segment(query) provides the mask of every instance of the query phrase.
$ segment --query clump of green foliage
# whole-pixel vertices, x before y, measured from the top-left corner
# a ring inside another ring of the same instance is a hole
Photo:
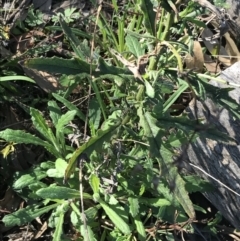
[[[27,207],[5,216],[2,220],[6,226],[23,225],[46,213],[52,212],[47,224],[54,229],[53,240],[67,240],[63,230],[64,219],[69,219],[71,224],[81,235],[80,240],[160,240],[164,235],[167,240],[173,240],[174,234],[156,228],[160,222],[177,223],[182,224],[195,219],[195,210],[207,212],[203,209],[193,204],[189,197],[189,192],[206,191],[209,187],[206,182],[195,176],[183,176],[178,168],[178,163],[181,159],[180,148],[200,135],[217,139],[227,140],[228,137],[213,128],[201,133],[196,132],[196,120],[191,120],[184,114],[179,114],[173,105],[183,92],[190,89],[200,98],[204,98],[213,91],[207,83],[207,77],[195,72],[187,73],[184,70],[183,56],[192,52],[194,38],[188,24],[194,22],[196,29],[205,25],[195,18],[199,12],[192,1],[179,13],[180,19],[176,16],[172,1],[162,1],[138,0],[135,5],[130,3],[121,13],[115,1],[112,1],[114,8],[110,18],[102,13],[92,16],[90,23],[96,23],[95,32],[90,33],[68,26],[72,22],[63,14],[54,17],[54,26],[45,27],[50,31],[63,31],[66,41],[75,53],[70,60],[57,57],[49,58],[32,58],[24,62],[25,67],[54,74],[62,74],[60,81],[64,89],[54,94],[48,102],[48,111],[53,127],[48,126],[41,112],[34,108],[29,108],[32,122],[39,135],[33,135],[20,130],[7,129],[0,132],[0,137],[7,142],[41,145],[52,157],[26,171],[15,174],[12,188],[28,203]],[[74,88],[79,85],[90,86],[92,96],[89,100],[86,110],[81,110],[68,100]],[[83,127],[89,131],[80,137],[74,132]],[[73,148],[70,135],[79,141],[78,145]],[[195,232],[190,221],[186,231]],[[204,123],[198,122],[198,129],[205,128]],[[61,109],[62,104],[68,110],[63,113]],[[78,128],[73,127],[72,122],[82,126]],[[218,99],[222,98],[219,91]],[[184,34],[185,29],[189,30]]]

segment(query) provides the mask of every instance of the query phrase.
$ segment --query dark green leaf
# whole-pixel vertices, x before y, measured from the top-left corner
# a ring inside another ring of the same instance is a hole
[[[185,180],[186,184],[185,186],[189,193],[196,192],[204,192],[213,191],[214,189],[214,187],[210,183],[198,176],[184,176],[183,179]]]
[[[154,89],[151,85],[147,80],[144,80],[145,85],[146,89],[146,90],[147,95],[151,98],[154,98],[155,94],[155,90]]]
[[[23,131],[19,130],[5,129],[5,130],[0,132],[0,138],[1,138],[9,142],[23,143],[28,144],[32,144],[44,146],[45,144],[45,142],[39,138],[32,135]]]
[[[15,189],[23,189],[25,187],[29,186],[29,185],[37,182],[37,181],[42,179],[47,176],[46,172],[38,169],[39,170],[33,170],[31,173],[27,174],[21,175],[21,177],[14,182],[13,187]]]
[[[185,212],[188,214],[189,218],[195,219],[195,213],[192,202],[190,199],[185,187],[185,183],[181,176],[179,175],[177,167],[173,164],[172,155],[173,154],[162,145],[160,151],[163,161],[165,165],[164,165],[168,174],[167,175],[167,179],[168,179],[174,195],[182,206]]]
[[[138,39],[138,38],[135,37],[131,35],[127,35],[126,38],[126,44],[128,47],[130,52],[134,54],[137,58],[145,54],[145,50],[141,45]]]
[[[90,177],[90,180],[89,181],[91,186],[94,193],[99,193],[100,181],[100,179],[94,174],[93,173]]]
[[[61,114],[61,110],[57,104],[56,101],[49,101],[48,104],[48,108],[50,112],[50,116],[54,125],[54,127],[57,123],[59,118],[60,118]]]
[[[129,197],[128,200],[129,204],[130,212],[133,218],[134,218],[138,215],[139,211],[139,205],[138,200],[137,198]]]
[[[192,202],[191,201],[185,188],[185,183],[179,174],[177,168],[173,162],[172,154],[164,145],[161,138],[159,137],[160,133],[160,128],[156,125],[157,121],[149,112],[143,113],[143,110],[139,107],[138,114],[140,118],[140,123],[144,130],[145,135],[147,136],[149,141],[150,151],[152,158],[157,158],[163,167],[165,176],[168,181],[170,188],[173,189],[173,193],[174,197],[178,200],[190,218],[195,218],[195,214]]]
[[[88,117],[89,115],[89,120],[90,126],[93,126],[94,130],[91,131],[92,133],[99,128],[101,117],[101,111],[99,103],[96,98],[92,98],[90,101],[89,106],[89,112]]]
[[[52,139],[53,133],[50,134],[52,135],[49,135],[49,132],[52,132],[51,130],[48,126],[47,127],[46,121],[43,117],[41,113],[37,110],[33,108],[30,108],[30,111],[32,118],[31,117],[34,126],[43,136],[46,139],[52,142]],[[54,142],[56,142],[55,140]]]
[[[131,231],[130,230],[129,226],[119,215],[119,214],[114,211],[111,207],[112,206],[107,205],[100,197],[98,200],[104,210],[108,216],[114,224],[119,230],[125,234],[130,234]]]
[[[27,207],[19,210],[11,214],[6,215],[2,220],[4,222],[5,226],[9,227],[20,226],[30,222],[36,218],[41,216],[42,214],[46,213],[55,208],[60,204],[56,203],[54,204],[40,208],[37,206],[40,206],[36,204],[30,205]]]
[[[63,232],[64,215],[64,212],[61,212],[57,222],[56,228],[53,235],[53,241],[57,241],[61,240],[61,236]]]
[[[73,111],[69,111],[60,117],[57,123],[56,128],[57,132],[63,132],[63,129],[65,125],[69,124],[69,122],[73,120],[77,112],[76,110],[71,110]]]
[[[43,71],[54,74],[57,73],[69,75],[74,75],[84,73],[90,74],[90,64],[82,60],[78,59],[66,59],[55,57],[52,58],[41,58],[29,59],[24,62],[24,65],[28,68],[30,68],[35,69],[39,71]],[[95,70],[96,66],[92,66],[92,69]]]
[[[78,190],[73,189],[65,187],[57,186],[49,186],[51,187],[43,188],[41,189],[36,192],[37,195],[44,199],[68,199],[79,198],[80,196],[80,194]],[[84,193],[83,192],[83,197],[87,199],[92,199],[92,196],[88,194]]]
[[[156,29],[155,23],[156,13],[153,8],[153,4],[152,4],[151,0],[141,0],[141,2],[140,7],[142,12],[144,16],[144,23],[147,30],[152,36],[155,36]]]
[[[161,207],[166,206],[170,206],[171,204],[167,199],[159,198],[141,198],[143,197],[139,198],[139,203],[140,203],[144,204],[148,206]]]
[[[146,234],[145,229],[143,223],[140,218],[138,214],[134,219],[134,222],[136,226],[136,229],[138,233],[138,237],[140,241],[145,241],[146,239]]]
[[[87,231],[85,225],[81,225],[80,228],[82,234],[85,234],[83,235],[84,237],[84,241],[97,241],[97,240],[94,236],[94,232],[92,230],[91,226],[87,225]]]
[[[194,24],[194,25],[204,28],[206,28],[206,24],[204,22],[191,17],[185,17],[183,20],[187,21]]]
[[[80,47],[81,46],[81,42],[79,40],[72,31],[70,27],[69,27],[62,16],[61,18],[60,16],[59,21],[61,25],[65,35],[68,39],[73,50],[78,57],[83,60],[84,59],[84,54]]]
[[[67,100],[63,97],[62,97],[59,95],[55,93],[51,94],[53,95],[53,97],[65,105],[69,110],[76,111],[76,115],[82,120],[85,121],[86,119],[85,115],[73,104]]]

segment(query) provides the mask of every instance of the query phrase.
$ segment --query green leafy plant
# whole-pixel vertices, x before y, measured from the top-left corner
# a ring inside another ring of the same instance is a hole
[[[188,193],[206,190],[210,186],[196,177],[185,176],[180,172],[177,164],[182,161],[179,150],[183,145],[195,140],[199,136],[225,141],[232,140],[212,126],[207,131],[197,132],[206,129],[206,125],[199,120],[190,120],[184,113],[178,114],[178,110],[174,105],[185,91],[189,91],[196,97],[204,99],[208,95],[214,95],[213,100],[223,106],[227,105],[236,116],[239,110],[234,101],[227,96],[228,89],[218,90],[207,83],[208,76],[194,72],[185,73],[183,56],[193,51],[193,36],[187,25],[193,21],[197,29],[205,24],[196,19],[198,12],[192,2],[177,16],[175,6],[172,1],[153,2],[149,0],[138,0],[136,6],[129,5],[129,10],[120,15],[115,0],[113,4],[115,13],[109,18],[101,12],[98,17],[93,16],[99,34],[93,35],[68,26],[70,20],[61,15],[57,16],[57,20],[61,26],[47,27],[52,31],[62,31],[70,48],[75,52],[71,59],[55,57],[51,58],[34,58],[25,60],[23,64],[25,67],[54,74],[62,74],[60,81],[63,88],[58,94],[52,93],[52,99],[48,103],[48,111],[51,119],[52,127],[48,126],[42,114],[34,108],[30,109],[33,124],[40,136],[35,136],[24,131],[7,129],[0,132],[0,137],[8,142],[40,145],[44,147],[50,155],[51,161],[47,160],[23,173],[16,173],[12,187],[29,203],[26,208],[5,216],[2,221],[8,226],[21,225],[31,221],[43,214],[51,212],[48,225],[54,229],[53,240],[64,240],[64,219],[69,219],[84,240],[141,240],[162,239],[164,234],[168,240],[173,240],[173,235],[154,228],[159,226],[163,222],[182,225],[190,223],[189,232],[194,232],[191,221],[195,219],[195,210],[206,212],[203,208],[193,205]],[[89,86],[87,107],[80,110],[68,99],[76,85]],[[77,123],[80,127],[74,129],[85,130],[76,134],[70,122]],[[62,115],[60,104],[69,110]],[[155,10],[156,6],[161,13],[159,19]],[[148,228],[148,226],[154,229],[154,238]],[[133,14],[132,18],[127,17],[131,10]],[[175,35],[180,36],[178,40],[172,39]],[[70,9],[65,15],[73,13]],[[93,48],[92,39],[97,46]],[[78,143],[73,146],[72,139]]]
[[[4,217],[4,221],[7,226],[21,225],[32,220],[42,214],[52,210],[52,215],[53,219],[50,225],[56,228],[54,235],[54,239],[61,236],[64,213],[68,211],[69,202],[67,200],[79,197],[79,191],[74,189],[74,185],[76,188],[76,179],[74,184],[74,176],[73,178],[71,188],[56,186],[57,182],[59,185],[59,179],[63,178],[67,164],[65,160],[69,154],[73,153],[73,149],[65,143],[64,136],[68,131],[66,126],[77,114],[77,110],[72,110],[62,115],[60,114],[60,110],[54,101],[49,102],[50,116],[55,128],[55,134],[47,125],[40,112],[32,108],[30,110],[33,123],[35,127],[44,139],[38,137],[22,131],[6,129],[0,133],[1,138],[2,138],[9,142],[14,139],[18,143],[33,144],[42,146],[48,150],[56,159],[55,164],[52,162],[44,162],[38,167],[32,169],[25,173],[20,174],[16,176],[16,180],[13,184],[13,188],[18,192],[26,188],[27,194],[22,194],[22,197],[27,200],[35,200],[33,205],[29,205],[26,209],[20,210],[13,214]],[[96,145],[100,147],[100,143],[108,140],[107,137],[119,124],[113,126],[109,121],[106,128],[101,131],[99,130],[94,137],[89,140],[84,146],[84,150],[87,154],[87,150],[93,149]],[[47,188],[47,186],[43,179],[47,177],[55,178],[56,183]],[[92,199],[91,195],[83,194],[83,198]],[[57,203],[49,206],[49,201],[50,201]],[[59,96],[55,95],[57,99],[61,99]],[[81,214],[78,221],[80,223]],[[74,207],[76,211],[79,208]],[[73,201],[71,205],[74,205]]]
[[[45,23],[43,19],[44,15],[41,11],[37,10],[35,11],[33,7],[33,6],[29,8],[26,20],[25,21],[29,26],[34,27]]]
[[[59,13],[55,16],[53,16],[51,20],[55,23],[55,24],[59,22],[59,17],[62,16],[65,22],[69,24],[69,23],[73,22],[80,17],[80,14],[78,13],[74,13],[76,10],[76,8],[69,8],[65,9],[63,13]]]

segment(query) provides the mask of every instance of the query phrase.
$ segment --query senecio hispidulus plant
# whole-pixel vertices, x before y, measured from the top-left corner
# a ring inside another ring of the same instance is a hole
[[[22,131],[8,129],[0,132],[0,137],[8,142],[42,145],[52,156],[52,160],[47,160],[25,172],[16,174],[12,187],[17,192],[29,203],[26,207],[6,216],[2,220],[6,226],[23,225],[46,213],[52,212],[47,223],[53,230],[53,240],[67,240],[64,233],[65,219],[70,220],[67,225],[73,226],[80,235],[79,240],[146,240],[161,239],[164,235],[169,240],[174,238],[173,234],[156,228],[163,222],[184,224],[188,221],[187,232],[195,232],[190,221],[195,220],[195,209],[205,212],[204,209],[193,204],[189,197],[189,192],[204,191],[207,184],[198,177],[181,175],[176,160],[181,160],[177,151],[181,146],[196,138],[200,134],[196,132],[196,122],[189,120],[187,115],[179,114],[173,105],[183,92],[190,89],[199,98],[203,98],[206,91],[211,90],[203,76],[193,71],[185,75],[183,58],[193,51],[194,33],[189,27],[190,23],[196,30],[205,25],[197,18],[199,11],[191,0],[180,13],[173,1],[161,1],[139,0],[134,4],[130,0],[125,7],[117,6],[116,1],[112,1],[112,14],[106,14],[97,6],[97,14],[88,16],[90,26],[94,22],[96,26],[91,33],[69,26],[62,15],[58,14],[58,22],[54,19],[55,26],[47,26],[48,31],[62,31],[67,42],[74,52],[72,59],[63,59],[58,57],[48,58],[35,58],[24,61],[24,66],[40,71],[62,74],[60,82],[65,88],[59,93],[53,93],[48,105],[49,115],[54,128],[48,126],[45,119],[38,110],[31,108],[30,113],[34,127],[39,132],[39,137]],[[83,111],[67,100],[76,85],[90,86],[92,97],[88,100],[87,109]],[[88,136],[74,133],[71,122],[78,123],[80,129],[88,130]],[[207,134],[224,139],[229,138],[214,129],[209,129]],[[78,143],[76,149],[70,145],[69,135],[74,136]],[[63,105],[69,110],[63,114],[59,103]],[[198,129],[204,124],[198,123]]]

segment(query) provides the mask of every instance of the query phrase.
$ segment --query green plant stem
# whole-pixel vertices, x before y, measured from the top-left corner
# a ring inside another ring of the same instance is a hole
[[[125,20],[124,16],[123,19],[119,19],[118,22],[118,44],[119,42],[118,47],[118,52],[120,52],[120,53],[124,51],[125,42],[124,35],[124,18]]]
[[[102,88],[105,95],[106,95],[108,100],[109,100],[109,105],[110,107],[114,107],[114,104],[109,94],[108,95],[108,91],[103,84],[101,84],[101,88]]]
[[[162,8],[161,17],[158,28],[157,35],[157,39],[161,39],[161,35],[163,31],[164,23],[163,25],[165,14],[165,10],[166,9]]]
[[[157,65],[157,56],[154,56],[150,57],[149,65],[148,70],[148,71],[155,70]]]
[[[178,67],[180,73],[183,72],[183,66],[182,62],[181,57],[178,53],[176,49],[168,42],[167,41],[163,41],[162,44],[167,46],[171,51],[176,58],[177,59]]]
[[[159,33],[159,36],[160,34],[159,39],[163,41],[165,40],[168,40],[168,38],[170,34],[170,29],[172,26],[173,21],[174,23],[174,16],[176,16],[172,13],[170,13],[168,12],[166,16],[166,22],[165,26],[164,31],[161,35],[161,33]]]
[[[100,92],[97,85],[95,81],[91,81],[90,79],[90,83],[93,89],[99,104],[105,121],[106,120],[107,120],[106,108],[104,103],[101,97]]]
[[[143,20],[143,15],[141,14],[138,18],[138,20],[136,26],[136,30],[142,29],[141,28],[141,27]]]

